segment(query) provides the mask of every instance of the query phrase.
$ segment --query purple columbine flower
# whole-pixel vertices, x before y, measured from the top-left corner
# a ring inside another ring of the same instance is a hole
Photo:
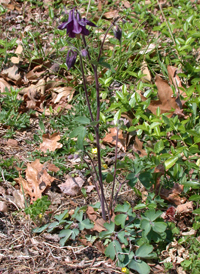
[[[68,69],[72,68],[74,66],[77,56],[77,52],[72,50],[69,50],[67,54],[66,62]]]
[[[87,25],[91,26],[96,27],[96,25],[85,18],[81,18],[79,12],[74,9],[72,9],[69,13],[68,21],[67,22],[63,22],[62,24],[58,26],[58,29],[63,30],[63,29],[67,29],[67,35],[72,38],[73,38],[77,35],[75,34],[89,35],[89,30],[85,29]]]
[[[117,27],[113,30],[114,34],[114,35],[119,41],[121,44],[122,31],[120,27],[119,26],[115,26]]]

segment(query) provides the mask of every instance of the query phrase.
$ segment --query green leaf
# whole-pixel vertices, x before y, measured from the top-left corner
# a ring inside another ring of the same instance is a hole
[[[165,231],[167,227],[167,224],[164,222],[153,222],[153,226],[152,227],[153,231],[159,234]]]
[[[162,215],[162,212],[160,211],[155,211],[155,209],[149,209],[149,210],[145,212],[145,216],[151,221],[154,221],[155,220]]]
[[[120,243],[116,240],[115,240],[111,242],[108,246],[105,251],[105,255],[106,257],[110,257],[113,261],[114,260],[118,252],[122,252],[122,249]]]
[[[167,160],[164,162],[165,168],[167,170],[171,168],[177,161],[178,160],[178,156],[173,156],[171,157]]]
[[[140,173],[139,178],[140,182],[148,189],[152,186],[151,181],[151,172],[147,172],[149,171]]]
[[[193,214],[200,214],[200,208],[196,209],[193,211]]]
[[[200,183],[196,181],[189,181],[181,183],[185,186],[183,187],[190,187],[194,189],[198,189],[200,187]]]
[[[118,233],[117,236],[121,243],[125,244],[127,247],[128,243],[128,240],[127,240],[125,231],[122,231]]]
[[[81,116],[77,117],[73,120],[76,121],[82,124],[90,124],[90,121],[87,117]]]
[[[163,142],[164,141],[160,140],[155,144],[154,148],[154,152],[157,153],[161,152],[165,147]]]
[[[134,209],[137,210],[143,209],[146,208],[146,204],[139,204],[135,206]]]
[[[125,223],[127,216],[126,214],[119,214],[115,216],[115,224],[117,225],[121,225],[122,229],[123,227],[124,229]]]
[[[76,128],[70,133],[69,137],[72,138],[73,138],[79,135],[82,135],[83,131],[84,133],[85,127],[81,126]]]
[[[61,238],[65,237],[66,238],[68,239],[71,235],[73,231],[70,229],[64,229],[60,231],[59,236]]]
[[[44,226],[35,228],[34,230],[33,228],[33,233],[40,233],[47,229],[49,225],[50,224],[45,224]]]
[[[69,217],[69,215],[68,210],[65,210],[64,212],[58,215],[55,215],[54,218],[60,222],[62,220],[64,220]]]
[[[86,219],[82,221],[78,224],[80,230],[86,229],[90,229],[94,227],[94,223],[93,225],[89,219]]]
[[[113,222],[109,222],[111,223],[104,223],[104,227],[108,230],[107,231],[103,231],[99,233],[99,236],[102,238],[104,238],[113,234],[115,230],[115,223]]]
[[[113,182],[114,178],[112,174],[110,173],[108,173],[106,177],[106,182],[108,183]]]
[[[132,260],[128,265],[128,267],[132,269],[137,271],[138,273],[143,274],[149,274],[150,272],[150,268],[144,261],[138,260]]]
[[[127,201],[122,205],[118,204],[115,209],[115,212],[120,212],[127,213],[128,211],[131,207],[130,203],[128,203]]]
[[[149,255],[153,250],[153,246],[148,244],[144,244],[142,245],[137,249],[135,254],[137,257],[144,258],[149,258],[150,255]]]
[[[141,229],[144,230],[144,234],[145,236],[150,232],[151,228],[150,222],[148,220],[144,219],[142,220],[141,221]]]
[[[192,201],[199,201],[200,199],[200,195],[197,194],[195,195],[190,196],[189,200]]]

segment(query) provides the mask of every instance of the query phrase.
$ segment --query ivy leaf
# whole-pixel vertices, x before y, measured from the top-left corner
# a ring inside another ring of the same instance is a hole
[[[150,272],[150,268],[144,261],[138,260],[132,260],[128,265],[128,267],[132,269],[137,271],[138,273],[143,274],[149,274]]]

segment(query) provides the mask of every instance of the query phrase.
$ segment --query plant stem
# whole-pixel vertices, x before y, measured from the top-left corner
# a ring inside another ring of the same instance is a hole
[[[109,211],[111,211],[111,215],[112,215],[113,201],[114,194],[115,184],[116,174],[117,158],[117,149],[118,141],[119,131],[119,127],[117,127],[116,143],[115,148],[115,159],[114,170],[113,181],[112,190],[110,198]]]
[[[93,115],[91,109],[90,103],[89,101],[89,97],[87,89],[85,76],[84,71],[82,57],[79,53],[80,61],[80,65],[82,74],[84,89],[87,103],[90,115],[92,122],[94,121]]]

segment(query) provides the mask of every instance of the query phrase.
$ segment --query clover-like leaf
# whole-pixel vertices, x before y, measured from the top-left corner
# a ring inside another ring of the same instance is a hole
[[[105,255],[106,257],[110,257],[113,261],[117,255],[118,258],[118,254],[116,253],[120,252],[121,254],[122,250],[120,243],[116,240],[115,240],[111,242],[107,247],[105,251]],[[121,259],[122,261],[123,259],[120,255]]]
[[[125,214],[118,214],[120,215],[116,215],[115,218],[115,224],[117,225],[121,225],[122,228],[124,228],[126,219],[127,219],[127,215]]]
[[[128,267],[132,269],[137,271],[138,273],[143,274],[149,274],[150,272],[150,268],[144,261],[138,260],[132,260],[128,265]]]
[[[99,236],[102,238],[104,238],[113,234],[115,230],[115,223],[113,222],[109,222],[111,223],[104,223],[104,227],[108,230],[106,231],[104,231],[100,232]]]
[[[135,254],[137,257],[142,258],[155,258],[155,253],[151,253],[153,250],[153,246],[148,244],[144,244],[140,246],[137,250]]]

